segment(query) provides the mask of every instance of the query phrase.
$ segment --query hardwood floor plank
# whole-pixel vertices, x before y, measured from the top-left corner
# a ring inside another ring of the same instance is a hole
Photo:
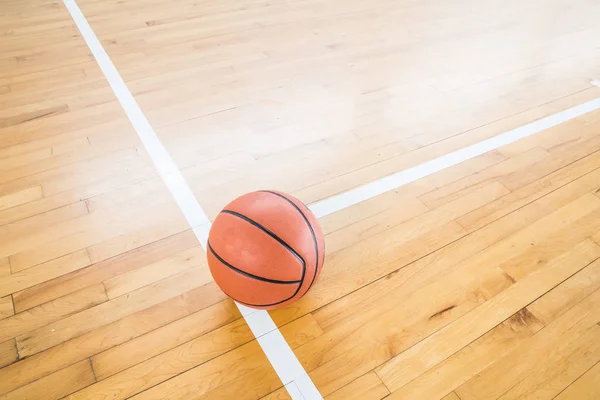
[[[11,270],[9,261],[8,257],[4,258],[0,258],[0,277],[6,276],[11,274]]]
[[[556,396],[588,369],[600,361],[600,326],[595,325],[588,331],[583,334],[564,349],[555,349],[561,357],[557,360],[556,354],[548,360],[546,364],[527,375],[507,392],[500,397],[501,400],[531,398],[548,398]]]
[[[18,353],[23,357],[32,355],[97,328],[105,325],[123,317],[179,295],[207,283],[207,273],[199,270],[190,270],[168,279],[140,289],[130,295],[119,297],[68,317],[52,324],[52,330],[42,327],[17,337]]]
[[[481,231],[465,237],[457,243],[452,245],[437,252],[433,251],[453,241],[440,240],[440,246],[428,252],[420,253],[419,247],[423,241],[409,242],[406,247],[393,248],[403,254],[402,258],[382,261],[393,263],[397,267],[389,271],[395,270],[426,255],[424,260],[419,260],[414,267],[416,271],[429,271],[423,268],[428,265],[435,265],[448,268],[453,265],[451,261],[459,257],[459,261],[468,258],[467,254],[473,254],[515,233],[545,216],[549,211],[559,209],[586,193],[593,179],[600,179],[600,170],[598,176],[587,177],[576,180],[554,192],[485,227]],[[359,279],[361,275],[340,274],[328,284],[327,274],[322,276],[320,282],[312,289],[316,298],[323,302],[315,304],[315,300],[309,301],[302,299],[287,309],[273,312],[273,318],[280,324],[311,311],[320,304],[327,304],[327,299],[342,298],[344,294],[340,294],[335,297],[330,285],[337,288],[351,286],[351,282]],[[546,226],[539,231],[531,230],[521,235],[522,241],[518,239],[514,242],[506,241],[502,245],[496,246],[497,250],[495,257],[502,259],[514,251],[511,243],[518,243],[522,249],[530,248],[530,243],[538,239],[540,232],[550,229],[547,233],[558,231],[552,228],[553,220],[546,219]],[[340,261],[330,255],[326,260],[330,270],[336,267],[338,261],[345,267],[351,266],[363,256],[350,253],[348,257],[340,257]],[[405,271],[401,271],[397,277],[401,280],[413,276],[414,270],[410,268]],[[430,275],[421,272],[415,276],[430,277],[435,276],[434,272]],[[358,274],[364,270],[364,265],[370,264],[365,261],[360,263],[361,269]],[[440,233],[433,234],[441,240]],[[365,285],[365,281],[361,281],[361,287]],[[428,269],[439,273],[437,269]],[[359,254],[366,253],[363,249]],[[383,243],[380,238],[377,243]],[[418,256],[414,257],[416,250]],[[379,249],[379,244],[374,246]],[[391,304],[384,301],[383,304]],[[386,293],[385,289],[380,292]],[[321,325],[323,320],[319,319]]]
[[[57,115],[68,112],[69,108],[66,104],[46,108],[17,115],[10,115],[12,110],[11,110],[0,113],[0,129],[9,127],[20,124],[26,122],[46,118],[53,115]]]
[[[480,228],[530,203],[565,187],[573,187],[572,182],[579,181],[582,185],[579,193],[583,194],[592,190],[595,185],[592,182],[600,176],[600,152],[595,152],[586,157],[547,176],[522,188],[517,190],[506,196],[481,207],[478,209],[458,218],[457,221],[470,232]]]
[[[197,245],[197,240],[191,231],[186,231],[149,244],[115,257],[90,266],[79,271],[54,279],[49,280],[32,288],[20,291],[14,294],[15,309],[19,312],[55,299],[94,284],[100,283],[111,278],[127,272],[132,271],[161,260],[172,254],[189,249]]]
[[[13,339],[0,343],[0,368],[3,368],[15,362],[20,358],[17,351],[16,343],[17,342]]]
[[[10,257],[11,266],[16,265],[20,269],[26,269],[39,264],[75,251],[101,244],[104,251],[90,252],[90,258],[92,262],[102,261],[97,255],[104,254],[108,257],[114,256],[114,247],[127,249],[136,247],[131,241],[131,233],[138,231],[150,241],[161,239],[154,236],[157,230],[164,232],[164,223],[169,224],[165,232],[173,234],[187,229],[183,216],[174,207],[171,200],[163,197],[154,203],[147,202],[143,207],[135,204],[121,205],[119,210],[106,210],[100,213],[92,213],[75,219],[69,220],[36,233],[29,237],[16,238],[6,251],[14,252]],[[155,213],[161,217],[157,219],[147,218],[150,211]],[[143,227],[153,232],[144,235]],[[154,224],[158,224],[157,229],[152,229]]]
[[[157,173],[149,166],[147,165],[140,168],[135,168],[128,174],[124,174],[109,176],[104,179],[100,179],[89,182],[85,185],[36,201],[4,211],[0,211],[0,225],[4,225],[25,219],[62,207],[79,202],[112,189],[115,187],[140,179],[148,178],[153,176]]]
[[[57,370],[134,339],[186,316],[224,300],[226,297],[215,284],[208,284],[118,320],[27,358],[15,364],[0,370],[0,393],[5,393],[43,377]]]
[[[479,337],[498,323],[510,316],[504,313],[518,310],[550,289],[577,272],[598,258],[599,254],[596,245],[586,240],[569,252],[555,259],[545,268],[518,282],[500,294],[457,321],[419,343],[400,355],[393,358],[375,370],[384,382],[393,392],[417,376],[424,371]],[[420,359],[417,364],[415,356],[425,347],[431,349],[435,346],[438,351],[430,352],[431,356],[427,361]],[[562,263],[572,263],[569,267]],[[480,323],[473,323],[476,319]]]
[[[589,128],[594,134],[589,138],[581,142],[576,142],[563,148],[559,148],[553,151],[552,156],[547,162],[538,162],[527,169],[522,173],[515,173],[509,176],[501,178],[500,182],[510,190],[514,190],[536,181],[541,178],[570,164],[600,149],[600,136],[596,133],[600,127],[600,123],[596,123]]]
[[[103,284],[88,287],[68,295],[17,314],[11,317],[0,320],[0,342],[16,337],[28,332],[49,324],[76,313],[98,305],[108,300]]]
[[[30,188],[6,195],[0,196],[0,210],[4,210],[36,200],[43,198],[42,186],[35,186]]]
[[[127,229],[123,229],[121,235],[110,238],[102,242],[92,245],[87,248],[88,252],[93,263],[98,263],[111,258],[165,238],[184,232],[189,229],[189,227],[180,212],[169,207],[169,209],[160,211],[160,217],[149,219],[146,223],[138,225],[130,225]]]
[[[35,216],[30,218],[13,223],[4,226],[2,230],[6,235],[2,234],[2,238],[28,237],[32,231],[38,232],[42,231],[47,232],[57,225],[87,215],[88,211],[85,202],[77,202]],[[13,273],[24,270],[32,266],[21,262],[13,256],[9,256],[10,260],[12,257],[11,268]]]
[[[285,387],[283,387],[271,393],[266,396],[261,398],[260,400],[293,400],[292,398]]]
[[[325,397],[336,390],[388,360],[394,355],[401,354],[427,336],[435,332],[484,303],[512,285],[512,281],[500,270],[492,266],[484,269],[474,263],[462,268],[456,268],[450,273],[440,276],[438,280],[428,282],[424,285],[397,291],[386,297],[386,306],[379,304],[374,308],[368,309],[346,320],[344,324],[331,327],[323,338],[298,349],[297,353],[303,361],[313,380]],[[390,321],[403,321],[392,325]],[[426,304],[420,299],[429,298]]]
[[[52,209],[48,211],[37,214],[28,218],[24,218],[18,221],[9,223],[2,227],[2,238],[14,237],[21,236],[21,237],[31,235],[31,231],[36,230],[48,229],[50,226],[59,224],[66,221],[80,217],[89,213],[85,201],[77,201],[63,206]]]
[[[598,244],[600,244],[600,232],[598,233],[592,237],[592,241],[593,240]]]
[[[13,300],[11,296],[9,295],[4,297],[0,297],[0,321],[11,316],[15,313],[13,304]],[[2,323],[1,321],[0,324]]]
[[[91,264],[89,258],[85,250],[81,250],[71,254],[58,258],[17,273],[4,277],[0,281],[0,295],[5,295],[15,293],[69,273],[86,267]],[[19,312],[19,308],[15,306],[16,311]]]
[[[576,355],[578,350],[582,347],[590,349],[591,358],[596,350],[585,343],[597,343],[598,327],[597,323],[599,311],[597,301],[600,292],[596,291],[559,317],[537,334],[525,341],[456,390],[461,399],[466,400],[494,396],[511,395],[510,390],[533,389],[549,389],[555,393],[537,393],[543,398],[555,396],[570,383],[594,364],[588,362],[589,366],[574,377],[553,387],[552,381],[544,382],[545,378],[555,379],[555,372],[559,374],[567,367],[573,366],[577,367],[580,363],[571,364],[568,360],[569,353]],[[522,392],[524,397],[529,393]]]
[[[597,397],[598,391],[597,383],[600,381],[600,363],[596,363],[593,367],[586,372],[556,397],[557,400],[592,400]]]
[[[441,400],[461,400],[455,392],[452,392],[442,398]]]
[[[376,373],[372,371],[366,374],[340,389],[325,397],[326,400],[379,400],[387,397],[390,393],[383,383],[379,378]]]
[[[476,375],[497,359],[501,357],[519,344],[539,331],[544,326],[528,310],[524,308],[448,358],[391,394],[388,399],[400,399],[413,398],[417,396],[421,398],[442,398],[444,394],[455,389]]]
[[[502,178],[518,171],[524,171],[532,165],[548,158],[549,154],[546,150],[538,147],[531,150],[508,159],[479,172],[471,175],[419,197],[429,208],[436,208],[458,197],[471,187],[477,185],[480,187],[491,182],[495,182],[501,185]],[[506,191],[504,194],[511,193],[506,187],[502,186]]]
[[[155,330],[137,338],[93,356],[91,359],[97,379],[101,380],[116,374],[173,348],[181,344],[202,336],[241,318],[240,314],[233,302],[226,300],[215,305],[204,309],[180,319],[170,324]]]
[[[192,268],[208,268],[206,263],[204,251],[198,246],[156,262],[129,272],[118,275],[103,282],[107,292],[108,296],[112,299],[147,285]]]
[[[532,314],[539,320],[546,325],[590,295],[600,288],[600,261],[597,260],[586,267],[547,293],[528,307]]]
[[[249,329],[243,320],[239,320],[177,347],[110,377],[71,395],[68,399],[87,399],[105,396],[109,394],[116,397],[127,398],[150,388],[165,380],[182,373],[219,355],[227,352],[245,343],[251,342],[248,346],[246,354],[256,354],[260,352],[260,348],[256,342],[252,342],[253,336]],[[236,353],[230,353],[236,355],[229,365],[217,365],[216,370],[227,369],[240,360]]]
[[[567,210],[565,207],[561,216],[558,216],[564,220],[555,222],[555,225],[548,229],[545,235],[541,235],[536,238],[532,238],[529,248],[523,249],[515,249],[510,258],[500,263],[499,266],[501,268],[515,280],[520,280],[537,270],[547,259],[552,259],[577,243],[589,238],[596,230],[600,224],[600,210],[595,210],[583,216],[574,212]],[[560,228],[568,226],[569,231],[568,235]]]
[[[80,362],[34,382],[3,395],[0,398],[4,400],[15,399],[46,399],[50,400],[59,399],[71,393],[95,382],[95,380],[89,360],[84,360]]]
[[[244,399],[257,399],[269,393],[281,384],[274,371],[269,365],[267,359],[254,339],[248,343],[183,373],[135,396],[134,399],[161,399],[168,398],[172,399],[207,398],[230,398],[236,395]],[[292,342],[300,345],[320,336],[322,332],[318,326],[305,325],[299,320],[282,328],[286,335],[295,338]],[[250,379],[246,379],[245,374],[248,374]]]

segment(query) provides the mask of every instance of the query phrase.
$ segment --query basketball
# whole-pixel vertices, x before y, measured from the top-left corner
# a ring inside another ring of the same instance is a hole
[[[209,267],[213,277],[223,292],[236,301],[249,307],[261,309],[273,309],[283,307],[304,296],[317,280],[323,266],[324,258],[324,238],[317,220],[310,210],[299,200],[287,194],[274,191],[259,191],[243,195],[230,203],[218,214],[209,233],[207,254]]]

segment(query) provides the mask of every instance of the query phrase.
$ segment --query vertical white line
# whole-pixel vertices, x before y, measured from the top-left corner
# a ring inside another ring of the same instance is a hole
[[[78,6],[74,0],[63,0],[64,3],[129,119],[157,170],[205,251],[210,222],[173,160],[157,136],[149,122],[104,49]],[[283,384],[293,400],[320,400],[322,397],[269,315],[266,311],[253,310],[236,303],[239,309]]]

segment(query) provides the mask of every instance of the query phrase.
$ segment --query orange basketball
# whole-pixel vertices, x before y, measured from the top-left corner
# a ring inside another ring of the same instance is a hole
[[[318,222],[310,210],[296,198],[283,193],[272,191],[260,191],[244,195],[229,203],[219,214],[215,220],[209,233],[208,244],[208,263],[213,277],[222,290],[233,299],[246,306],[262,309],[272,309],[282,307],[302,297],[316,281],[321,271],[324,260],[324,238]]]

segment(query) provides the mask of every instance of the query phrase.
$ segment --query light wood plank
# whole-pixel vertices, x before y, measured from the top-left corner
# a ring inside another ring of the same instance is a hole
[[[293,400],[292,398],[285,387],[283,387],[275,391],[260,399],[261,400]],[[296,383],[292,383],[293,386]]]
[[[26,289],[52,279],[86,267],[91,264],[85,249],[36,266],[16,273],[6,277],[3,277],[0,281],[0,295],[5,295]],[[18,308],[16,307],[18,313]]]
[[[42,186],[36,186],[30,188],[19,191],[18,192],[0,196],[0,210],[4,210],[36,200],[43,198]]]
[[[31,231],[51,231],[56,226],[67,221],[75,219],[88,214],[88,210],[84,201],[71,204],[49,211],[18,222],[12,223],[4,226],[2,230],[6,233],[6,237],[27,237]],[[11,262],[11,270],[14,273],[24,270],[32,266],[31,264],[21,262],[18,257],[13,256],[8,258]]]
[[[397,399],[424,398],[442,398],[444,394],[455,389],[476,375],[516,346],[539,331],[544,326],[528,310],[524,308],[499,325],[495,327],[473,342],[458,351],[448,358],[391,394],[387,399],[392,400]]]
[[[252,341],[234,350],[204,364],[200,365],[135,396],[134,399],[162,399],[166,398],[181,399],[193,397],[210,398],[230,398],[234,396],[244,399],[254,399],[259,398],[271,392],[281,384],[256,341]],[[283,333],[290,337],[296,337],[292,342],[301,345],[321,335],[322,331],[315,324],[307,325],[298,320],[282,328]],[[244,378],[247,373],[249,379]]]
[[[600,256],[599,248],[589,240],[579,245],[571,251],[554,260],[545,268],[518,282],[494,298],[458,320],[419,343],[400,355],[395,357],[375,370],[385,383],[393,392],[426,370],[483,334],[497,323],[508,317],[507,312],[516,311],[589,264]],[[421,358],[417,361],[416,357],[425,346],[430,349],[435,348],[435,352],[429,352],[430,356],[425,360]]]
[[[549,259],[551,259],[566,251],[575,244],[589,238],[596,230],[600,224],[600,210],[595,210],[582,216],[583,215],[570,212],[566,206],[562,211],[561,215],[555,215],[563,221],[556,221],[554,226],[548,229],[546,234],[533,237],[529,247],[524,249],[516,249],[511,253],[509,258],[500,262],[499,267],[501,268],[515,280],[520,280],[534,272]],[[560,228],[569,226],[569,233],[568,235]]]
[[[5,225],[75,203],[87,198],[92,197],[112,189],[116,186],[122,185],[135,180],[147,178],[155,175],[155,171],[148,165],[143,165],[139,168],[132,168],[129,174],[117,174],[96,180],[90,181],[85,185],[76,187],[58,194],[35,201],[0,212],[0,225]]]
[[[456,390],[461,399],[466,400],[491,396],[500,397],[504,395],[511,396],[520,392],[523,396],[534,395],[535,389],[548,390],[545,394],[541,391],[538,396],[553,398],[570,383],[597,362],[592,360],[599,356],[594,344],[598,342],[597,338],[600,331],[597,322],[599,310],[597,301],[600,293],[597,291],[560,316],[536,335],[528,339],[476,376]],[[563,372],[569,373],[569,369],[586,367],[570,379],[564,380]],[[576,355],[581,351],[586,349],[591,357],[583,357]],[[573,355],[575,362],[569,362],[569,355]],[[557,378],[556,385],[551,382]],[[528,393],[529,389],[534,390]]]
[[[53,115],[57,115],[68,112],[68,106],[65,104],[60,105],[14,115],[10,115],[10,112],[3,112],[0,116],[0,129],[24,123],[25,122],[37,120],[41,119],[46,118]]]
[[[553,151],[552,156],[547,162],[538,162],[530,168],[523,171],[523,173],[515,173],[509,176],[502,178],[501,181],[509,190],[515,190],[539,179],[559,169],[592,153],[594,149],[598,149],[600,145],[600,135],[595,134],[600,126],[600,123],[595,123],[587,128],[592,132],[592,136],[580,142],[576,142],[564,147],[559,148]]]
[[[593,236],[592,239],[593,240],[597,243],[600,244],[600,232],[599,232]]]
[[[9,295],[4,297],[0,297],[0,320],[11,316],[15,314],[13,303],[12,296]],[[0,324],[2,323],[1,321]]]
[[[298,353],[322,393],[326,396],[387,360],[393,355],[401,354],[424,337],[437,331],[459,317],[471,312],[486,301],[512,285],[512,281],[502,271],[495,267],[481,268],[481,263],[472,262],[455,268],[433,281],[425,281],[413,288],[409,287],[390,293],[385,297],[386,303],[361,310],[353,318],[347,315],[343,324],[337,323],[329,328],[325,336],[308,345],[298,349]],[[423,303],[422,298],[427,298],[429,302]],[[394,321],[392,329],[390,321]]]
[[[597,363],[596,365],[586,372],[556,397],[557,400],[592,400],[597,398],[599,392],[598,383],[600,380],[600,363]]]
[[[455,392],[452,392],[442,398],[441,400],[461,400]]]
[[[558,191],[566,187],[577,188],[577,194],[582,195],[594,189],[597,185],[593,183],[595,179],[600,179],[600,152],[596,152],[584,158],[549,175],[513,192],[506,196],[458,218],[458,222],[470,232],[480,228],[530,203],[547,195],[552,195],[553,191]]]
[[[171,349],[182,343],[192,340],[241,318],[238,310],[231,301],[224,301],[215,306],[199,311],[137,338],[98,354],[90,358],[97,378],[101,380],[113,375]]]
[[[118,275],[103,282],[107,292],[108,296],[112,299],[147,285],[192,268],[208,268],[204,251],[198,246],[178,253],[173,256],[164,259],[135,270]]]
[[[472,186],[480,187],[491,182],[498,182],[504,189],[507,195],[510,191],[501,185],[502,178],[518,171],[524,171],[534,164],[547,158],[549,154],[546,150],[539,148],[533,149],[490,167],[476,174],[473,174],[419,197],[428,207],[435,208],[467,193]]]
[[[390,393],[383,383],[379,378],[375,372],[369,372],[351,383],[325,397],[326,400],[379,400],[385,398]]]
[[[44,303],[94,284],[100,283],[113,277],[158,261],[165,258],[174,253],[186,250],[196,245],[198,241],[190,230],[180,234],[174,235],[141,247],[135,250],[93,265],[76,272],[45,282],[35,287],[17,292],[14,296],[15,309],[19,312]]]
[[[108,300],[104,287],[100,284],[86,288],[74,293],[17,314],[11,317],[0,320],[0,342],[15,337],[49,324],[76,313],[98,305]]]
[[[40,393],[46,399],[59,399],[75,391],[93,383],[95,380],[89,359],[80,362],[18,389],[9,393],[2,395],[0,399],[7,400],[12,399],[16,400],[27,399],[40,398]]]
[[[518,383],[499,398],[503,400],[514,399],[550,397],[554,397],[562,391],[572,382],[594,365],[600,361],[600,326],[594,325],[591,329],[576,339],[565,348],[557,348],[554,357],[550,357],[545,364],[528,374]]]
[[[0,343],[0,368],[3,368],[17,361],[19,358],[16,345],[16,341],[13,339]]]
[[[597,260],[550,291],[532,304],[527,307],[536,318],[546,325],[555,319],[564,312],[577,304],[600,288],[600,261]]]
[[[5,393],[41,378],[53,372],[101,352],[146,334],[197,311],[215,304],[225,299],[225,295],[221,292],[215,284],[208,284],[156,305],[125,317],[117,321],[101,327],[44,351],[22,360],[18,363],[0,370],[0,393]]]
[[[160,217],[149,219],[146,224],[133,225],[128,228],[122,230],[123,234],[108,239],[100,243],[95,244],[87,248],[92,262],[97,263],[157,241],[177,234],[185,231],[189,229],[181,215],[177,210],[170,208],[160,211]]]
[[[204,363],[217,355],[225,353],[253,339],[253,335],[243,320],[239,320],[233,323],[177,347],[99,382],[70,396],[69,400],[82,399],[87,399],[93,396],[100,396],[116,392],[118,397],[126,398],[150,388],[159,383],[198,365]],[[242,357],[260,353],[260,348],[256,342],[252,342],[244,348],[244,352],[229,352],[227,359],[231,359],[230,363],[222,364],[212,368],[212,373],[233,367]]]
[[[21,357],[30,356],[60,343],[131,314],[149,307],[162,301],[175,297],[192,289],[201,286],[211,280],[209,272],[195,269],[177,275],[168,279],[140,289],[130,295],[117,298],[58,321],[52,324],[52,330],[42,327],[17,337],[17,344]]]
[[[8,257],[4,258],[0,258],[0,277],[5,276],[11,274],[10,262],[9,261]]]
[[[453,246],[447,251],[427,257],[426,261],[439,263],[444,262],[451,257],[448,253],[461,257],[461,252],[453,253],[458,249],[471,251],[471,244],[465,241],[476,239],[480,245],[486,241],[490,245],[503,238],[544,217],[548,213],[558,209],[586,194],[595,186],[600,178],[600,169],[579,179],[575,179],[571,175],[565,185],[547,195],[527,204],[505,218],[500,219],[489,225],[472,237],[466,237],[462,243]],[[293,306],[284,310],[277,310],[271,314],[278,323],[283,323],[343,296],[331,290],[331,286],[325,283],[328,279],[328,271],[333,277],[338,273],[338,261],[343,267],[342,271],[356,263],[362,265],[360,269],[355,270],[353,274],[341,274],[336,276],[333,287],[344,288],[349,291],[365,285],[365,280],[373,276],[373,272],[364,266],[372,265],[361,254],[369,254],[369,249],[373,247],[379,249],[384,240],[376,236],[373,239],[373,244],[369,246],[366,241],[356,246],[357,253],[349,252],[347,258],[342,252],[339,256],[329,255],[326,260],[328,267],[324,271],[320,279],[321,284],[315,286],[312,290],[314,294],[312,301],[302,299]],[[401,258],[387,258],[377,262],[379,266],[383,263],[394,263],[397,267],[393,271],[430,253],[422,250],[423,244],[421,240],[417,240],[400,247],[396,244],[385,245],[377,254],[386,253],[388,248],[397,250]],[[440,245],[436,249],[456,239],[451,236],[447,241],[439,240]],[[533,232],[529,240],[528,245],[537,239],[538,233]],[[498,256],[504,257],[512,251],[508,248]],[[435,237],[441,238],[441,232],[435,232]],[[552,227],[552,222],[548,221],[547,226]],[[402,230],[402,234],[406,234],[406,230]],[[354,282],[361,282],[355,286]],[[541,231],[548,229],[544,227]]]

